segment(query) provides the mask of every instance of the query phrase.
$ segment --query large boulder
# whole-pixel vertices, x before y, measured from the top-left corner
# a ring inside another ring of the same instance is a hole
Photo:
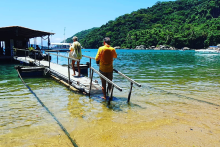
[[[146,49],[146,46],[144,45],[139,45],[141,46],[136,46],[135,50],[136,49]]]

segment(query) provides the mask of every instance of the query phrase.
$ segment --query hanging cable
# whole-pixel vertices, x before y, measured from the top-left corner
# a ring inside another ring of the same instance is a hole
[[[71,142],[74,147],[78,147],[74,140],[70,137],[70,135],[64,127],[54,115],[44,104],[38,97],[31,89],[24,81],[21,76],[19,70],[20,69],[16,69],[18,73],[19,77],[23,83],[29,90],[36,98],[38,101],[47,111],[54,119],[63,131],[67,136]]]

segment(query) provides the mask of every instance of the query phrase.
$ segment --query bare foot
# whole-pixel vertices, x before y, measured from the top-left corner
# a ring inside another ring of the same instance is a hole
[[[75,74],[72,74],[72,76],[75,76]]]
[[[100,97],[105,100],[106,100],[106,97]]]

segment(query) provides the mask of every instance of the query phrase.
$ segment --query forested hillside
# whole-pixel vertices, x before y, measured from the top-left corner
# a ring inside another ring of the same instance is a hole
[[[81,39],[85,38],[86,35],[95,29],[97,29],[95,27],[87,30],[85,30],[75,34],[74,35],[66,39],[65,42],[70,43],[74,42],[73,41],[72,39],[73,37],[73,36],[77,36],[78,38],[78,40],[83,40]]]
[[[187,47],[195,49],[201,48],[205,48],[211,45],[217,45],[220,41],[220,0],[176,0],[178,1],[162,2],[158,2],[152,7],[135,11],[130,14],[126,14],[117,18],[113,22],[112,20],[98,28],[94,29],[83,37],[80,41],[84,48],[97,48],[102,45],[102,41],[105,36],[109,36],[112,41],[112,46],[121,46],[121,48],[134,48],[139,45],[151,46],[164,45],[173,46],[177,48]]]

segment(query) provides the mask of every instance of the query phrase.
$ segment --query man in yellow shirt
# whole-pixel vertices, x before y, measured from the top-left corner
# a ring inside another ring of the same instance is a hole
[[[105,37],[103,41],[104,44],[105,45],[99,48],[95,59],[96,61],[100,61],[100,66],[99,70],[101,74],[102,74],[110,80],[112,81],[113,77],[113,58],[117,58],[117,56],[116,52],[114,48],[110,46],[110,39],[109,37]],[[103,90],[104,99],[106,99],[106,81],[102,78],[101,77],[102,85],[102,92]],[[111,84],[108,84],[109,91],[111,88]]]

